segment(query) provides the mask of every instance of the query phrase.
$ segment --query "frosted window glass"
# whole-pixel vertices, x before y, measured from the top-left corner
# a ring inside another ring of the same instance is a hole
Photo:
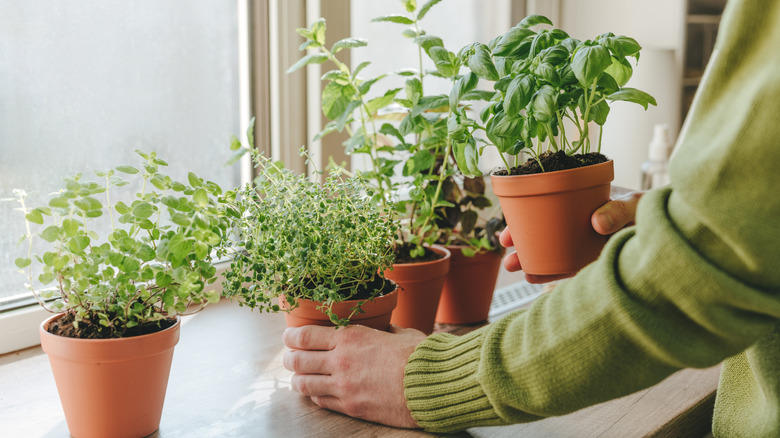
[[[235,1],[111,0],[60,1],[56,0],[0,0],[0,199],[12,197],[14,187],[36,192],[30,197],[46,203],[48,193],[60,187],[62,178],[80,172],[88,173],[122,164],[138,164],[134,149],[157,150],[159,156],[169,162],[171,176],[185,181],[188,170],[226,187],[239,184],[238,168],[223,166],[231,154],[228,147],[230,136],[239,132],[237,13]],[[12,260],[27,253],[15,245],[25,226],[14,202],[0,202],[0,299],[24,292],[25,277],[17,272]]]

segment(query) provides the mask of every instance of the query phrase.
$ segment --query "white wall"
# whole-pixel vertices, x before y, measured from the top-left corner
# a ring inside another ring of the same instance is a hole
[[[684,1],[678,0],[561,0],[560,22],[555,24],[578,39],[591,39],[602,33],[611,32],[635,38],[644,47],[632,78],[627,85],[648,92],[656,98],[658,106],[645,111],[635,104],[620,102],[613,104],[608,120],[604,127],[602,152],[616,161],[614,184],[635,189],[640,185],[640,165],[647,157],[647,148],[652,136],[654,124],[661,123],[669,125],[672,138],[676,138],[680,125],[683,23]]]

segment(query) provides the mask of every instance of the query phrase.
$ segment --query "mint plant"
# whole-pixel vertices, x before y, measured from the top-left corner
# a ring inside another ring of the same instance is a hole
[[[639,60],[640,45],[633,38],[605,33],[592,40],[580,41],[557,28],[534,31],[529,28],[535,25],[553,25],[548,18],[536,14],[524,19],[506,33],[486,44],[474,43],[461,50],[459,57],[476,78],[492,82],[495,91],[479,115],[479,122],[468,116],[464,107],[455,110],[449,126],[459,166],[467,175],[479,175],[478,160],[485,145],[478,145],[476,133],[483,130],[490,143],[498,149],[507,169],[519,165],[521,153],[526,151],[542,166],[539,157],[545,152],[562,152],[568,155],[600,152],[602,128],[610,111],[608,102],[627,101],[647,107],[656,104],[655,99],[645,92],[624,86],[631,77],[633,70],[628,58]],[[595,151],[590,139],[591,121],[599,126],[599,139]],[[567,132],[565,121],[570,122],[575,133]],[[511,165],[504,155],[514,157]],[[453,96],[462,91],[454,89]]]
[[[391,268],[394,261],[393,240],[399,226],[388,209],[378,209],[372,200],[373,190],[362,177],[347,178],[337,169],[332,169],[322,185],[292,171],[258,153],[249,135],[249,147],[243,147],[234,139],[233,146],[240,154],[251,153],[258,178],[240,190],[236,205],[240,214],[233,218],[234,241],[219,250],[231,258],[230,268],[225,274],[224,295],[238,300],[240,304],[262,311],[275,312],[281,310],[274,298],[285,299],[292,309],[298,306],[298,299],[307,299],[320,303],[319,307],[336,326],[346,326],[354,314],[359,312],[366,301],[394,290],[396,285],[380,276],[382,272]],[[336,315],[332,309],[333,304],[346,300],[359,300],[350,315]]]
[[[168,164],[153,153],[136,151],[143,159],[140,167],[125,165],[110,170],[95,172],[99,180],[87,181],[82,173],[65,179],[65,186],[54,194],[46,206],[27,206],[27,192],[18,189],[14,193],[26,221],[27,231],[20,242],[27,242],[27,256],[16,259],[15,263],[28,277],[28,287],[47,311],[66,313],[64,319],[72,322],[76,337],[108,338],[133,336],[174,316],[198,311],[208,304],[219,301],[219,292],[206,288],[218,279],[211,251],[224,240],[228,229],[228,216],[236,213],[230,206],[235,193],[223,193],[219,186],[189,172],[187,184],[176,181],[159,170]],[[126,178],[134,179],[142,185],[140,191],[132,195],[133,202],[115,201],[123,191],[134,190]],[[32,252],[34,239],[45,241],[47,250],[39,255]],[[109,224],[111,232],[100,237],[95,230],[97,221]],[[54,287],[41,289],[35,286],[36,282]]]
[[[460,193],[465,192],[464,179],[457,168],[447,125],[451,104],[457,105],[460,100],[476,100],[490,97],[472,87],[458,95],[455,101],[448,94],[430,95],[425,93],[425,80],[434,77],[444,78],[462,89],[466,80],[476,84],[476,77],[463,79],[459,74],[461,61],[456,54],[446,49],[441,38],[427,34],[420,22],[440,0],[430,0],[419,6],[415,0],[401,0],[405,13],[380,17],[372,21],[399,24],[406,27],[401,34],[416,45],[418,64],[415,68],[399,67],[395,72],[364,79],[359,75],[369,63],[365,62],[352,69],[338,59],[337,53],[342,50],[363,47],[368,44],[365,39],[349,38],[337,42],[328,49],[325,39],[325,21],[321,19],[312,24],[310,28],[297,30],[306,40],[299,48],[311,51],[287,71],[293,71],[310,63],[334,62],[338,69],[324,73],[323,79],[329,81],[322,92],[322,105],[325,115],[331,120],[315,139],[332,132],[346,130],[350,134],[345,146],[347,154],[367,154],[373,167],[362,174],[377,188],[377,201],[386,207],[390,206],[404,217],[403,226],[396,240],[398,252],[407,250],[413,258],[425,254],[425,244],[461,242],[474,245],[475,249],[491,246],[484,233],[485,227],[474,227],[475,210],[484,208],[491,203],[479,192],[456,200],[453,188],[460,187]],[[406,78],[404,89],[392,88],[373,98],[368,97],[373,86],[392,73]],[[435,66],[435,71],[424,71],[423,65],[424,56],[431,59]],[[398,126],[386,120],[402,118]]]

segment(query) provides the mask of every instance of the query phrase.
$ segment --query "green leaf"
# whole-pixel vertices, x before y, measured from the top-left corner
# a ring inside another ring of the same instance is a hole
[[[132,213],[134,217],[141,218],[149,218],[154,213],[154,209],[152,205],[146,202],[138,202],[134,207]]]
[[[132,166],[127,165],[117,166],[116,169],[118,171],[127,174],[138,174],[140,170]]]
[[[407,160],[402,171],[404,176],[411,176],[425,170],[426,171],[434,164],[435,158],[433,154],[427,150],[420,150]]]
[[[239,139],[234,135],[231,138],[231,143],[230,148],[233,152],[234,151],[241,149],[241,143]]]
[[[493,55],[503,57],[512,55],[519,47],[524,40],[530,36],[535,35],[533,31],[525,28],[517,27],[513,27],[512,29],[500,37],[492,51]]]
[[[442,0],[428,0],[419,10],[417,15],[417,19],[418,21],[423,19],[432,6],[433,6],[440,2]]]
[[[83,251],[90,244],[90,240],[86,235],[82,235],[72,237],[68,242],[67,246],[72,252],[77,253]]]
[[[67,198],[63,196],[59,196],[54,198],[53,198],[49,201],[49,205],[50,207],[59,208],[66,208],[69,206],[69,202]]]
[[[94,198],[89,196],[87,196],[80,199],[77,199],[74,203],[77,207],[85,211],[98,210],[102,209],[103,206],[101,202]]]
[[[606,121],[610,109],[606,101],[601,101],[596,105],[591,107],[589,114],[589,120],[593,121],[602,127]]]
[[[519,115],[521,110],[527,106],[533,94],[533,79],[527,75],[522,75],[514,78],[509,84],[506,90],[504,102],[504,109],[506,113],[513,115]]]
[[[208,203],[208,194],[206,190],[202,188],[199,188],[194,192],[193,197],[193,201],[195,202],[202,207],[204,207],[209,204]]]
[[[548,85],[543,85],[539,90],[535,96],[532,104],[534,117],[539,121],[543,123],[547,123],[553,119],[557,110],[556,94],[556,90],[552,87]]]
[[[649,94],[640,90],[632,88],[623,88],[618,91],[607,96],[607,99],[613,101],[624,101],[636,103],[643,106],[646,111],[649,105],[657,105],[656,100]]]
[[[483,44],[477,44],[474,48],[474,52],[468,59],[468,67],[480,78],[492,81],[497,81],[499,78],[498,72],[491,58],[489,49]]]
[[[25,219],[30,222],[38,224],[43,224],[44,221],[41,212],[38,210],[32,210],[31,212],[26,214]]]
[[[520,22],[515,27],[526,28],[536,25],[541,24],[553,25],[552,24],[551,20],[544,16],[540,15],[530,15],[526,17]]]
[[[330,82],[324,87],[322,94],[322,109],[328,119],[334,120],[340,117],[348,107],[351,100],[354,94],[354,90],[348,85],[342,85],[335,82]]]
[[[40,237],[44,240],[48,242],[53,242],[59,239],[60,234],[61,230],[59,227],[52,225],[43,230],[40,234]]]
[[[476,145],[470,142],[455,142],[453,145],[453,149],[458,167],[463,175],[468,176],[476,176],[481,175],[478,165],[478,153]]]
[[[437,46],[432,46],[428,52],[429,55],[434,62],[438,73],[447,78],[452,77],[458,73],[458,70],[453,63],[454,55],[443,47]]]
[[[189,184],[193,187],[201,187],[202,185],[202,179],[198,177],[194,173],[190,172],[188,174],[188,178]]]
[[[468,92],[476,88],[478,82],[478,78],[476,74],[472,72],[469,72],[458,79],[454,84],[449,97],[449,104],[450,108],[457,108],[462,97]]]
[[[197,242],[194,246],[194,250],[196,257],[200,260],[204,260],[208,257],[209,253],[209,246],[206,244],[201,242]]]
[[[146,262],[150,261],[154,259],[156,255],[154,249],[150,246],[142,243],[135,255],[143,261]]]
[[[124,257],[121,264],[119,267],[123,272],[127,273],[136,272],[140,267],[140,263],[137,259],[130,257]]]
[[[312,54],[308,54],[303,57],[287,69],[286,73],[291,73],[297,70],[306,65],[311,64],[320,64],[325,62],[328,58],[326,54],[320,53],[316,53]]]
[[[346,48],[354,48],[367,46],[367,40],[360,38],[345,38],[335,43],[331,49],[331,52],[335,54],[342,50]]]
[[[389,90],[384,95],[370,100],[366,105],[367,110],[369,114],[374,114],[380,109],[384,108],[392,102],[396,95],[400,90],[400,88],[397,89]]]
[[[124,203],[124,202],[120,201],[114,205],[114,208],[118,213],[123,215],[129,213],[130,211],[129,207]]]
[[[173,222],[178,225],[183,226],[188,226],[192,223],[191,219],[187,215],[180,213],[174,213],[171,217],[172,222]]]
[[[435,95],[433,96],[426,96],[420,99],[417,105],[414,107],[409,115],[413,118],[427,111],[438,109],[446,109],[449,103],[449,97],[445,95]],[[400,131],[403,132],[403,129]]]
[[[615,80],[619,87],[624,86],[630,79],[633,73],[633,69],[628,61],[624,58],[618,58],[612,57],[611,65],[605,69],[605,72]]]
[[[16,258],[15,260],[15,264],[18,268],[22,269],[30,265],[32,261],[28,258]]]
[[[392,14],[393,15],[382,16],[372,19],[371,22],[389,22],[409,25],[414,24],[413,20],[407,17],[402,15]]]
[[[603,46],[597,45],[595,46],[584,46],[579,48],[574,55],[571,64],[572,70],[580,83],[584,87],[589,87],[612,63],[611,57],[608,50]]]
[[[158,287],[166,287],[166,286],[170,285],[173,280],[172,276],[164,272],[161,271],[156,273],[155,278]]]
[[[73,219],[65,218],[62,223],[62,229],[68,237],[72,237],[76,235],[79,229],[80,223],[79,221]]]
[[[414,40],[415,44],[419,45],[429,56],[431,56],[430,51],[433,47],[439,47],[443,48],[443,41],[440,37],[429,35],[419,35]]]

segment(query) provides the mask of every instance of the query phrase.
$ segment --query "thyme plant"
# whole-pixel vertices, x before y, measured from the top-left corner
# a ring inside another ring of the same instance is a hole
[[[280,311],[280,306],[271,300],[280,296],[293,308],[297,307],[299,298],[321,303],[319,307],[338,326],[348,325],[350,319],[366,301],[393,290],[395,286],[380,275],[394,263],[393,240],[399,226],[388,209],[378,209],[372,201],[373,189],[361,178],[346,178],[336,169],[332,170],[322,184],[310,180],[257,153],[250,137],[250,148],[243,148],[235,140],[233,148],[241,148],[241,153],[251,153],[258,178],[240,190],[237,206],[241,214],[234,219],[235,242],[224,250],[232,260],[230,268],[225,274],[224,295],[238,299],[240,304],[270,312]],[[350,315],[337,315],[331,310],[334,303],[351,299],[360,299]]]
[[[44,308],[51,312],[65,312],[77,331],[83,328],[83,337],[113,338],[134,335],[143,326],[156,325],[173,316],[195,312],[220,299],[219,292],[206,287],[218,279],[211,251],[223,241],[228,228],[228,215],[236,212],[229,207],[234,192],[223,193],[219,186],[189,172],[188,183],[178,182],[160,171],[168,164],[153,153],[136,151],[143,159],[140,167],[125,165],[106,171],[94,172],[100,180],[88,182],[82,173],[65,179],[65,186],[53,195],[46,206],[27,206],[28,194],[21,189],[14,192],[26,222],[27,230],[20,243],[27,242],[27,256],[15,260],[16,266],[26,272],[29,288]],[[33,252],[33,240],[42,239],[47,249],[39,255]],[[103,236],[98,235],[97,222],[110,226],[110,232]],[[129,185],[128,178],[140,182],[141,191],[130,195],[138,185]],[[129,194],[133,202],[114,201],[122,194]],[[54,287],[41,289],[35,286],[36,282]]]

